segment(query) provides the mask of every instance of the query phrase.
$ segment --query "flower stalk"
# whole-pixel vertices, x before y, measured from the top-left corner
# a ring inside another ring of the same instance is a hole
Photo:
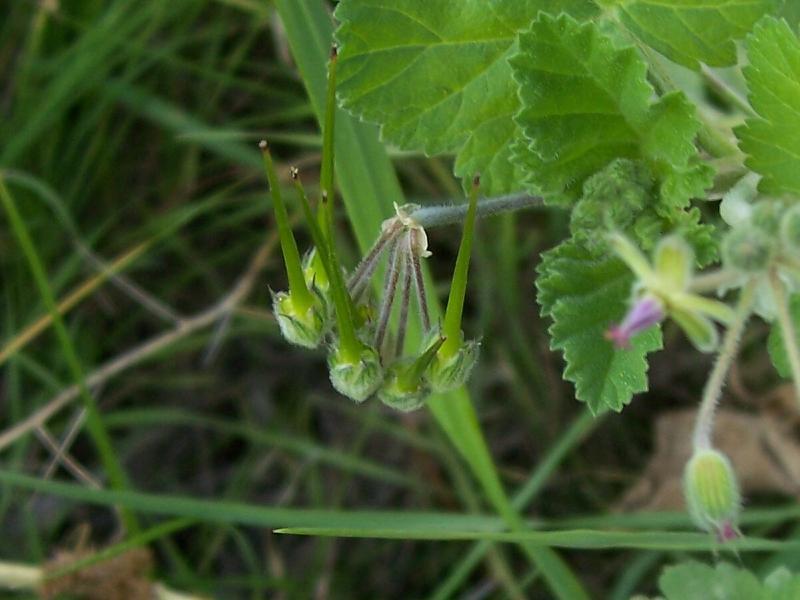
[[[328,241],[332,244],[333,211],[335,198],[334,181],[335,131],[336,91],[336,74],[338,58],[338,49],[334,44],[331,48],[329,59],[325,111],[325,118],[323,126],[323,137],[322,158],[320,178],[321,200],[318,211],[323,233]]]
[[[713,429],[714,415],[727,374],[736,356],[740,339],[746,324],[752,312],[757,282],[753,278],[742,289],[733,319],[728,325],[717,360],[705,386],[696,421],[693,437],[693,446],[695,450],[712,448],[711,434]]]

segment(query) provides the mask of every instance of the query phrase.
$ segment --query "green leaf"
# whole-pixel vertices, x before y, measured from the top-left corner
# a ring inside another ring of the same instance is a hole
[[[777,320],[772,325],[767,344],[769,354],[773,364],[780,376],[789,379],[792,377],[790,364],[786,352],[782,330]],[[789,301],[790,314],[795,327],[795,333],[797,337],[797,343],[800,344],[800,295],[793,295]]]
[[[657,327],[635,336],[631,350],[616,350],[603,335],[610,325],[622,319],[627,309],[633,278],[625,264],[617,258],[597,257],[569,239],[543,255],[537,282],[538,296],[543,315],[554,319],[550,331],[552,350],[562,350],[567,364],[563,377],[575,383],[577,400],[585,401],[594,414],[608,409],[619,411],[629,402],[634,394],[647,389],[647,369],[646,354],[661,348],[661,333]]]
[[[800,597],[800,576],[794,575],[785,568],[780,568],[772,572],[763,583],[751,572],[725,563],[713,567],[694,561],[666,568],[659,580],[659,585],[667,600],[705,600],[718,598],[728,600],[787,600]]]
[[[759,18],[774,8],[776,0],[705,0],[701,3],[694,0],[615,0],[617,15],[624,26],[641,40],[671,60],[689,68],[698,69],[700,61],[711,66],[730,66],[736,64],[737,56],[734,40],[744,37]]]
[[[800,4],[795,0],[782,0],[781,7],[777,13],[780,17],[784,18],[795,31],[797,31],[800,24]]]
[[[747,53],[750,64],[743,70],[748,85],[750,102],[758,116],[749,119],[735,131],[740,141],[740,147],[749,156],[745,164],[762,176],[758,189],[766,194],[800,194],[800,41],[785,21],[767,17],[759,22],[747,41]]]
[[[515,52],[517,32],[529,26],[540,9],[557,13],[566,11],[578,18],[587,18],[598,11],[592,0],[499,0],[490,2],[476,0],[342,0],[335,11],[341,25],[336,35],[341,48],[339,67],[339,96],[345,107],[366,120],[380,123],[382,138],[404,149],[423,150],[428,154],[457,153],[456,174],[470,178],[476,171],[482,174],[482,191],[488,195],[521,190],[521,176],[511,162],[511,143],[520,135],[513,119],[519,108],[517,89],[507,59]]]
[[[723,598],[727,600],[757,600],[763,597],[763,590],[761,584],[753,574],[725,563],[717,565],[716,568],[697,562],[690,562],[666,568],[659,580],[659,585],[667,600],[707,600],[711,598]]]
[[[522,109],[516,119],[525,137],[515,144],[515,158],[525,171],[531,190],[543,194],[552,201],[571,202],[580,196],[583,181],[616,158],[644,159],[661,186],[661,199],[674,206],[685,206],[691,196],[710,184],[709,169],[695,165],[697,150],[693,143],[699,125],[694,115],[694,108],[682,93],[669,93],[653,103],[654,90],[647,81],[647,65],[633,47],[618,48],[596,23],[581,24],[566,14],[556,18],[542,13],[529,30],[520,36],[520,51],[510,60],[520,87]]]

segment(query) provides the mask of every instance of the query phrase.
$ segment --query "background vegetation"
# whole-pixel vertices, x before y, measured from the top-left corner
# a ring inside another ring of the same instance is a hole
[[[393,511],[374,520],[378,527],[415,510],[492,514],[505,511],[498,480],[524,516],[566,527],[688,528],[683,514],[623,517],[624,496],[638,481],[655,449],[654,427],[669,410],[695,406],[709,365],[671,328],[666,331],[666,349],[653,357],[649,390],[622,414],[590,419],[562,379],[560,357],[549,352],[532,285],[539,253],[566,235],[566,216],[556,211],[538,210],[479,223],[465,330],[483,337],[483,354],[468,390],[495,465],[486,464],[479,448],[453,447],[446,430],[458,440],[460,426],[444,408],[401,415],[372,402],[357,407],[331,390],[323,358],[285,345],[269,311],[269,287],[285,287],[256,142],[270,138],[283,173],[290,164],[301,166],[311,193],[319,169],[321,142],[316,118],[331,21],[321,0],[260,1],[21,0],[0,6],[0,172],[8,190],[0,223],[0,451],[0,558],[34,565],[86,543],[113,547],[121,541],[115,504],[126,506],[143,532],[129,538],[154,550],[156,577],[175,588],[221,598],[551,597],[529,550],[480,542],[317,538],[274,534],[274,527],[304,524],[347,527],[368,519],[356,509]],[[343,121],[354,134],[339,156],[343,191],[363,201],[349,221],[343,213],[337,227],[347,263],[353,265],[399,189],[385,173],[374,129]],[[687,556],[655,544],[652,550],[558,551],[593,597],[626,598],[634,591],[654,592],[660,568]],[[785,417],[788,398],[763,351],[765,328],[753,327],[734,377],[733,401],[752,415]],[[406,198],[422,204],[462,201],[449,161],[388,151]],[[460,232],[455,226],[432,231],[430,269],[445,295]],[[764,575],[778,564],[800,567],[798,555],[787,549],[741,556],[742,563]],[[794,536],[778,512],[755,513],[755,534]],[[749,502],[766,508],[786,502],[788,490],[765,486]],[[129,488],[148,494],[109,495],[115,463],[122,464]],[[498,528],[497,518],[466,518],[461,529]],[[10,215],[9,203],[17,208],[32,245]],[[650,496],[632,508],[660,508]],[[46,276],[37,281],[30,267],[40,262]],[[287,507],[334,512],[280,512]],[[106,430],[111,446],[97,445]]]

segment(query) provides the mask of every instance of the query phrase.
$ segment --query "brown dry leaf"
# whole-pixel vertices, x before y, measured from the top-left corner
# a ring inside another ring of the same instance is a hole
[[[152,557],[149,551],[143,548],[137,548],[57,578],[46,580],[40,591],[41,597],[47,600],[53,599],[65,594],[86,600],[151,600],[155,597],[153,585],[149,577],[152,566]],[[57,571],[94,553],[90,550],[78,550],[74,551],[59,551],[53,559],[43,566],[45,573]]]
[[[729,457],[734,466],[745,498],[752,493],[778,493],[800,498],[800,444],[791,430],[792,424],[768,414],[759,415],[731,409],[717,411],[714,440],[715,446]],[[695,409],[666,412],[657,418],[655,438],[655,451],[639,480],[626,492],[616,508],[623,512],[646,510],[681,510],[685,508],[682,490],[682,473],[691,451],[691,439],[696,413]]]

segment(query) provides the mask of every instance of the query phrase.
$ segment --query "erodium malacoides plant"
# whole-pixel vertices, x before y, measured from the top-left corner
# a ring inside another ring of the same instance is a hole
[[[373,397],[404,412],[422,407],[429,395],[465,385],[478,358],[480,343],[464,334],[461,324],[476,217],[544,205],[570,212],[568,237],[541,256],[536,284],[542,315],[550,319],[551,347],[565,355],[564,377],[575,384],[576,397],[596,413],[621,409],[647,387],[647,354],[661,348],[661,327],[673,322],[698,352],[717,354],[701,397],[684,479],[686,503],[695,524],[725,543],[737,537],[741,497],[733,465],[713,444],[714,414],[746,325],[754,314],[772,325],[768,351],[780,373],[800,382],[800,353],[796,331],[800,289],[800,42],[790,23],[776,15],[780,2],[709,0],[701,12],[685,2],[577,0],[556,3],[508,0],[481,2],[343,0],[337,5],[339,56],[334,50],[330,63],[319,200],[313,210],[294,168],[282,180],[294,180],[293,200],[302,210],[314,247],[301,255],[291,229],[280,183],[266,141],[261,145],[290,288],[273,294],[273,310],[287,342],[308,348],[326,348],[332,387],[358,403]],[[456,173],[464,179],[468,201],[451,206],[396,206],[396,215],[384,222],[369,253],[350,271],[339,261],[332,232],[334,202],[333,121],[337,96],[344,109],[381,126],[382,137],[402,148],[456,154]],[[432,323],[422,265],[429,254],[428,229],[458,222],[463,228],[444,319]],[[426,333],[420,346],[409,347],[405,330],[413,312]],[[407,17],[377,28],[385,11],[400,11]]]

